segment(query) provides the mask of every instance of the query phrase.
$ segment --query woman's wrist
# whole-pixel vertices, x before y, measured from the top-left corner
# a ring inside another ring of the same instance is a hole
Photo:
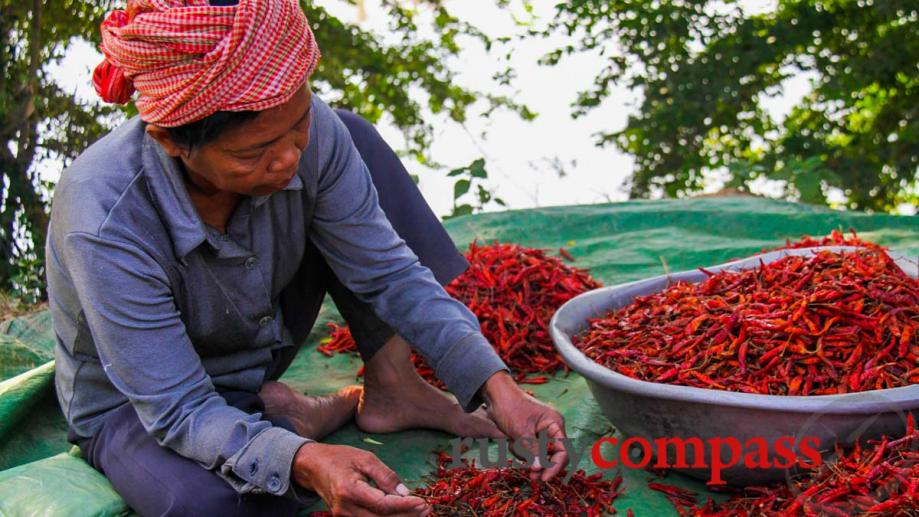
[[[313,486],[315,478],[315,468],[316,452],[315,447],[309,448],[319,443],[310,440],[299,447],[293,459],[292,472],[292,477],[294,482],[301,487],[308,490],[316,491],[316,487]]]
[[[520,389],[508,372],[504,371],[498,371],[486,380],[481,389],[481,393],[486,402],[490,406],[500,405],[502,401],[514,398],[520,395]]]

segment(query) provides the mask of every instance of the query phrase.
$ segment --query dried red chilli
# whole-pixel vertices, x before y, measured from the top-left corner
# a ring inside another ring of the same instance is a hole
[[[576,295],[601,286],[584,270],[566,265],[558,258],[547,255],[545,251],[512,244],[494,243],[483,246],[474,241],[465,256],[471,266],[445,288],[450,295],[467,305],[479,320],[483,334],[514,373],[518,382],[534,384],[546,383],[548,379],[545,375],[567,368],[555,350],[548,331],[548,324],[555,310]],[[356,353],[356,346],[347,328],[330,324],[331,336],[317,349],[329,357],[334,353]],[[425,378],[433,380],[433,372],[417,354],[412,360]]]
[[[862,248],[849,252],[837,253],[826,251],[807,256],[791,256],[741,272],[706,273],[709,278],[697,284],[679,282],[659,293],[637,298],[632,304],[606,317],[591,320],[589,328],[574,338],[575,345],[598,363],[638,380],[753,393],[781,395],[821,395],[891,388],[919,382],[919,283],[904,273],[880,247]]]
[[[322,339],[316,350],[328,357],[332,357],[336,353],[357,353],[357,346],[347,326],[341,326],[335,323],[328,323],[327,325],[329,332],[328,337]]]
[[[563,248],[559,248],[558,252],[561,257],[570,262],[575,262],[576,260],[574,257],[567,249]]]
[[[647,486],[651,489],[663,493],[672,504],[678,508],[685,506],[695,506],[696,502],[696,494],[688,489],[656,482],[649,481]]]
[[[721,503],[709,501],[699,506],[693,491],[653,482],[648,486],[665,494],[682,517],[808,516],[864,516],[875,515],[896,516],[919,515],[919,437],[910,413],[907,431],[903,437],[892,440],[884,439],[871,442],[865,447],[856,447],[847,453],[837,448],[837,459],[794,478],[791,484],[785,483],[748,487]]]
[[[785,249],[794,249],[815,247],[822,246],[858,246],[876,249],[882,249],[879,245],[860,239],[854,229],[850,229],[851,236],[847,237],[841,232],[837,230],[833,230],[828,236],[818,239],[808,236],[803,236],[800,240],[793,242],[787,240],[785,245],[774,250]]]
[[[414,491],[413,495],[424,498],[432,505],[435,515],[455,517],[477,516],[488,517],[580,515],[595,516],[616,512],[611,503],[622,493],[619,489],[622,482],[621,476],[617,475],[612,479],[604,479],[600,473],[588,475],[582,470],[575,471],[567,483],[562,481],[566,474],[564,470],[549,482],[529,479],[529,469],[511,467],[487,469],[476,468],[474,462],[463,459],[464,467],[452,469],[448,468],[453,459],[445,453],[439,453],[437,470],[427,480],[427,485]]]

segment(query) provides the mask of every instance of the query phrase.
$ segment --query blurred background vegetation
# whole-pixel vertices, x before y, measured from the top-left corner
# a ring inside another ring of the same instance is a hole
[[[572,41],[544,58],[549,65],[575,53],[600,49],[608,63],[591,86],[583,91],[574,108],[574,116],[585,114],[609,95],[611,85],[625,83],[644,92],[643,104],[622,131],[600,133],[598,144],[612,144],[636,157],[636,166],[630,185],[631,197],[646,197],[657,189],[674,198],[703,189],[703,171],[724,167],[730,172],[729,186],[744,190],[758,177],[786,180],[786,195],[807,203],[826,204],[828,188],[841,190],[846,208],[889,212],[902,202],[917,204],[916,179],[919,148],[919,4],[914,0],[782,0],[772,12],[746,17],[737,2],[626,0],[614,2],[570,2],[557,5],[558,17],[540,35],[562,30]],[[761,100],[791,75],[812,73],[814,88],[779,126],[762,110]]]
[[[462,125],[474,103],[486,103],[485,116],[505,109],[528,121],[537,114],[514,100],[513,48],[529,40],[562,37],[566,44],[542,57],[543,66],[556,66],[583,53],[598,56],[599,69],[571,107],[571,117],[583,117],[609,99],[617,87],[628,86],[642,96],[624,128],[608,128],[596,134],[596,145],[616,148],[633,156],[635,166],[626,186],[630,198],[689,196],[704,189],[710,171],[721,171],[728,187],[744,192],[762,178],[781,181],[780,198],[827,205],[830,193],[843,200],[837,206],[852,210],[891,211],[904,203],[919,205],[917,182],[919,138],[919,6],[915,0],[780,0],[768,11],[748,16],[739,1],[667,0],[571,1],[557,4],[552,19],[521,21],[526,30],[514,38],[490,35],[451,14],[449,1],[382,2],[390,32],[385,40],[309,1],[303,4],[324,54],[312,86],[332,104],[351,108],[375,123],[384,115],[406,135],[403,155],[435,168],[440,164],[428,151],[435,134],[427,115],[443,114]],[[53,159],[65,164],[132,112],[82,100],[59,85],[48,71],[80,39],[98,44],[98,26],[107,11],[124,6],[123,2],[64,0],[0,0],[0,231],[0,289],[29,304],[44,299],[44,242],[53,185],[41,180],[36,164]],[[504,203],[488,186],[487,163],[480,159],[445,172],[454,182],[453,216],[503,207]],[[460,57],[470,37],[508,66],[491,84],[472,89],[457,85],[450,58]],[[790,76],[807,73],[812,77],[813,88],[779,124],[767,116],[762,103]],[[530,2],[517,0],[515,6],[531,12]],[[499,4],[509,8],[516,0],[499,0]]]

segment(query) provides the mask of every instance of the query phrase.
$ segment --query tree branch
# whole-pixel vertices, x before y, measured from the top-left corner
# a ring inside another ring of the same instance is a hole
[[[35,153],[35,147],[37,140],[37,117],[35,117],[35,97],[38,90],[38,72],[40,64],[42,0],[32,0],[32,16],[29,34],[29,65],[27,78],[26,91],[21,104],[20,113],[21,126],[19,144],[17,152],[17,160],[20,166],[20,170],[27,180],[27,174]]]

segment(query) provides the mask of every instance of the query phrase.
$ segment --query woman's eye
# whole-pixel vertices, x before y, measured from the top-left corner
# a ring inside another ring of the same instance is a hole
[[[256,154],[239,155],[237,156],[240,160],[245,161],[253,161],[258,159],[261,157],[262,153],[254,153]]]

